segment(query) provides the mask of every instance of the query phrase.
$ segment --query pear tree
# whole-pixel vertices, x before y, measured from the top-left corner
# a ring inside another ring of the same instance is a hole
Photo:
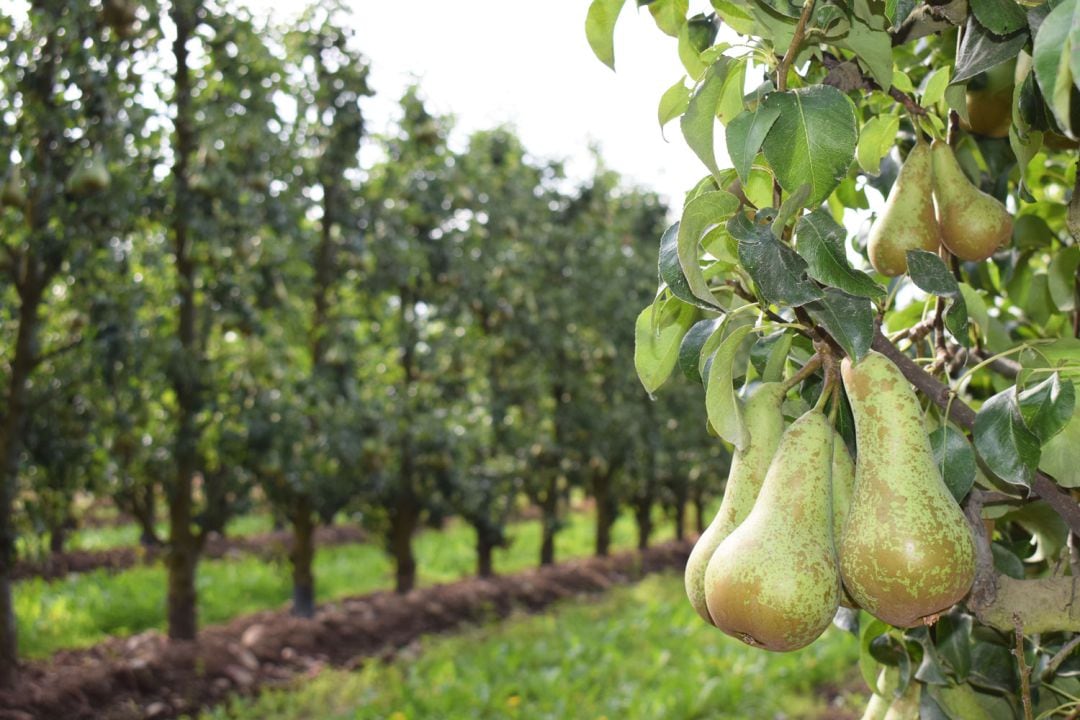
[[[643,386],[655,394],[680,367],[701,383],[710,434],[735,451],[721,512],[698,541],[687,568],[687,592],[704,621],[753,646],[779,651],[805,646],[826,629],[823,617],[860,638],[860,669],[871,694],[864,718],[1023,718],[1072,716],[1079,707],[1080,617],[1072,607],[1080,581],[1080,503],[1080,416],[1074,384],[1080,379],[1080,203],[1077,168],[1080,73],[1072,43],[1080,43],[1077,1],[970,0],[868,3],[857,0],[654,0],[636,5],[669,39],[684,72],[658,99],[659,124],[675,123],[702,164],[702,179],[685,194],[674,225],[658,238],[658,289],[638,320],[635,361]],[[625,0],[592,0],[585,18],[585,37],[600,61],[615,68],[615,31]]]

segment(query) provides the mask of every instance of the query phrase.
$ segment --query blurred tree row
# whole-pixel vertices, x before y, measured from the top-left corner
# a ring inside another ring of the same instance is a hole
[[[477,132],[458,150],[450,142],[452,121],[430,113],[414,88],[400,102],[400,120],[385,137],[368,137],[363,114],[369,67],[349,29],[355,23],[336,2],[320,2],[287,27],[274,27],[225,0],[32,1],[0,14],[0,586],[0,683],[12,683],[17,661],[10,581],[17,533],[49,534],[54,551],[77,521],[72,502],[80,492],[109,498],[140,522],[145,543],[167,542],[169,635],[186,640],[197,633],[196,565],[208,533],[223,531],[227,518],[263,497],[292,528],[293,612],[306,616],[314,612],[313,529],[344,510],[361,516],[396,560],[398,591],[408,591],[417,579],[411,539],[420,526],[455,514],[475,528],[478,573],[491,574],[493,550],[507,543],[506,523],[524,497],[539,507],[544,521],[543,564],[554,561],[554,540],[572,488],[584,488],[598,504],[596,552],[606,554],[619,505],[633,506],[644,547],[657,504],[668,508],[681,531],[688,502],[700,507],[726,468],[722,446],[707,436],[703,417],[690,429],[656,418],[696,416],[693,390],[667,392],[657,410],[635,379],[631,354],[635,315],[655,291],[655,248],[667,211],[656,195],[626,186],[601,164],[586,183],[570,183],[559,164],[531,157],[510,129]],[[154,521],[165,508],[169,537],[157,538]],[[359,150],[366,143],[378,162],[361,166]]]

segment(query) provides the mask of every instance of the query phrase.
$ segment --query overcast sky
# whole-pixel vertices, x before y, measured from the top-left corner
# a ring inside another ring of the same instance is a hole
[[[570,160],[569,172],[580,177],[591,171],[588,143],[597,142],[608,165],[632,181],[655,189],[676,201],[707,172],[686,146],[675,121],[666,128],[670,142],[663,141],[655,114],[660,95],[683,75],[674,39],[660,33],[648,12],[628,1],[617,29],[615,74],[596,59],[587,45],[583,29],[588,0],[548,0],[539,3],[520,0],[399,0],[395,1],[353,0],[360,44],[372,63],[372,83],[377,95],[365,104],[373,131],[383,130],[395,114],[395,103],[408,83],[418,80],[433,110],[457,116],[460,138],[470,131],[504,123],[512,124],[533,154]],[[268,0],[251,0],[253,5],[269,8],[282,5]]]

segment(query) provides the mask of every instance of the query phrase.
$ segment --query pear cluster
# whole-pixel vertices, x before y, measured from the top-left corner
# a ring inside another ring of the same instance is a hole
[[[937,139],[930,146],[920,140],[909,153],[888,196],[884,209],[872,228],[868,240],[868,253],[871,264],[879,272],[890,277],[907,273],[906,253],[912,249],[936,252],[942,244],[954,255],[966,261],[980,261],[986,259],[1011,239],[1013,224],[1012,217],[998,200],[980,190],[968,180],[949,145]]]
[[[821,409],[812,409],[785,427],[782,407],[787,389],[781,382],[756,385],[742,405],[750,441],[735,453],[720,510],[691,553],[685,575],[687,595],[702,619],[748,644],[777,652],[805,648],[826,630],[840,605],[863,609],[897,628],[928,623],[969,593],[974,577],[974,544],[968,525],[935,463],[918,400],[901,372],[885,356],[872,352],[856,364],[845,358],[841,365],[843,384],[855,418],[857,454],[855,461]]]

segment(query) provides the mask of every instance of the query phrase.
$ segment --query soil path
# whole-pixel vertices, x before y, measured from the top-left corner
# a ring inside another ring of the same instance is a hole
[[[72,573],[82,573],[100,569],[120,571],[142,564],[151,564],[163,558],[168,549],[164,546],[149,548],[135,546],[91,551],[72,551],[51,555],[41,560],[21,560],[16,563],[12,579],[19,580],[35,577],[52,580],[64,577]],[[287,555],[292,542],[291,531],[282,531],[246,536],[227,537],[213,536],[206,541],[203,557],[214,558],[252,554],[267,558]],[[356,526],[335,525],[317,527],[315,542],[321,547],[364,542],[368,536]]]
[[[422,588],[403,596],[381,592],[325,604],[310,621],[291,617],[286,610],[264,611],[205,629],[194,643],[169,643],[161,633],[152,631],[124,639],[114,639],[85,650],[59,652],[47,661],[26,664],[17,690],[0,694],[0,720],[29,720],[43,718],[127,720],[169,718],[217,704],[236,694],[251,695],[263,687],[280,686],[329,665],[354,667],[371,658],[386,658],[424,634],[450,631],[466,623],[479,623],[506,616],[515,609],[538,611],[556,601],[581,594],[602,592],[613,585],[631,583],[648,573],[684,567],[691,545],[687,542],[670,542],[644,551],[623,553],[607,558],[589,558],[491,579],[471,578],[452,583]]]

